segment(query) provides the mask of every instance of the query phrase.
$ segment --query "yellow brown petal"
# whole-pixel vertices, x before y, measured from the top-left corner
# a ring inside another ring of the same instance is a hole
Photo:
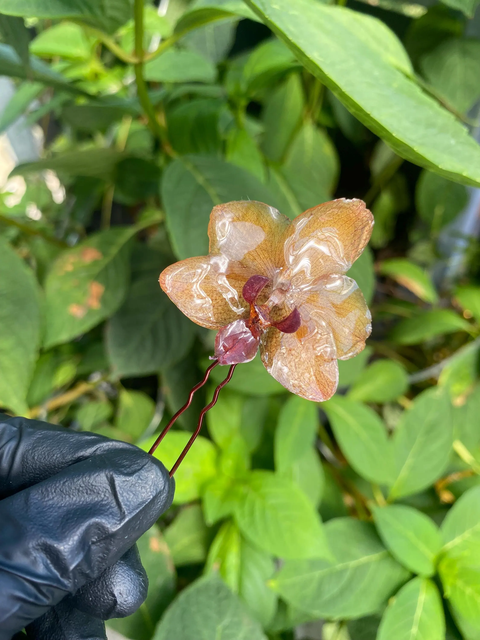
[[[323,318],[331,330],[334,338],[337,352],[337,358],[343,360],[351,358],[364,349],[366,340],[371,332],[371,315],[362,293],[353,279],[343,275],[332,275],[316,281],[315,292],[310,295],[304,305],[310,312],[315,309],[318,316]]]
[[[373,216],[361,200],[338,199],[318,206],[306,211],[295,219],[286,233],[284,252],[287,271],[292,281],[297,287],[306,288],[318,278],[334,273],[344,274],[361,254],[371,235],[373,224]]]
[[[300,312],[302,316],[302,324],[296,333],[283,333],[272,327],[266,331],[261,340],[260,350],[263,363],[269,373],[289,391],[308,400],[319,402],[327,400],[335,393],[338,383],[338,369],[336,357],[336,350],[333,336],[329,328],[321,318],[311,316],[306,309],[302,308]]]
[[[243,266],[237,263],[229,262],[224,256],[205,256],[189,258],[173,264],[166,268],[160,276],[160,285],[163,290],[180,310],[190,319],[198,325],[211,329],[218,329],[247,314],[249,306],[241,295],[242,289],[250,274],[246,272]]]
[[[283,265],[283,240],[285,236],[285,232],[291,223],[289,219],[270,206],[256,201],[235,201],[215,206],[212,211],[208,231],[210,242],[209,252],[213,255],[220,254],[226,257],[230,261],[239,262],[254,275],[264,275],[272,278],[275,270]]]

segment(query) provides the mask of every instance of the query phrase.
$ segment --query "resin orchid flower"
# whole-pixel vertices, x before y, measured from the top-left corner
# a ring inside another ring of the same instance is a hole
[[[256,201],[239,201],[218,205],[212,210],[208,231],[210,242],[209,256],[188,258],[165,268],[160,277],[160,286],[181,311],[198,325],[218,331],[215,343],[215,358],[219,364],[235,364],[252,360],[259,349],[264,366],[273,377],[291,392],[312,401],[325,401],[335,393],[338,382],[337,360],[349,359],[362,351],[371,330],[371,315],[356,282],[345,274],[364,249],[370,237],[374,219],[361,200],[340,199],[309,209],[292,221],[270,206]]]

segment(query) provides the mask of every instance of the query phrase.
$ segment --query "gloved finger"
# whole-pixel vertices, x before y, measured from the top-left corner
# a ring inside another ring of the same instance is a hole
[[[75,609],[62,601],[26,628],[28,640],[106,640],[106,633],[103,621]]]
[[[148,579],[145,571],[141,563],[137,547],[134,546],[116,563],[107,569],[96,579],[80,588],[73,596],[69,596],[63,601],[83,612],[105,620],[112,618],[121,618],[132,614],[146,599],[148,587]]]
[[[74,593],[85,584],[97,578],[108,567],[118,561],[135,542],[171,504],[174,486],[164,466],[152,457],[134,446],[111,450],[69,466],[50,478],[0,501],[0,582],[2,586],[2,597],[0,601],[0,639],[7,638],[46,612],[49,607],[57,604],[65,595]]]
[[[97,434],[73,432],[68,429],[39,421],[22,418],[11,418],[0,414],[0,486],[0,500],[41,481],[80,461],[116,450],[132,449],[132,445],[106,438]]]

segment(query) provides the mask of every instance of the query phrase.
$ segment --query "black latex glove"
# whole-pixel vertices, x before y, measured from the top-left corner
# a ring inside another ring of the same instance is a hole
[[[36,640],[98,640],[106,638],[103,620],[131,614],[145,600],[148,583],[134,543],[171,504],[175,486],[162,464],[136,447],[93,434],[72,432],[67,429],[21,418],[9,418],[0,414],[0,640],[10,640],[14,634],[25,627],[29,638]]]

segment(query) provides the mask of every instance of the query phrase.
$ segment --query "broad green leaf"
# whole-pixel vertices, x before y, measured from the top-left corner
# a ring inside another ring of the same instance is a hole
[[[158,286],[157,277],[145,276],[133,283],[123,304],[109,321],[107,331],[107,351],[115,376],[122,377],[154,374],[182,359],[190,349],[194,335],[192,323],[173,305]]]
[[[229,385],[229,389],[242,393],[254,396],[267,396],[282,393],[286,393],[286,389],[271,376],[265,369],[258,354],[251,362],[244,364],[236,369],[235,373]],[[223,367],[218,367],[212,372],[211,379],[217,384],[223,380],[227,373],[227,369]]]
[[[199,498],[205,486],[217,474],[217,451],[212,442],[200,436],[195,440],[195,446],[190,450],[175,474],[176,489],[174,499],[174,504],[182,504]],[[154,454],[164,465],[167,469],[171,469],[190,438],[191,434],[187,432],[170,431],[168,435],[157,448]],[[139,444],[144,451],[148,451],[156,440],[155,436]]]
[[[442,551],[449,557],[480,568],[480,486],[472,488],[460,497],[449,511],[441,526],[441,530],[444,544]]]
[[[77,130],[90,132],[99,130],[104,131],[111,127],[113,123],[122,119],[123,117],[135,114],[135,110],[128,102],[114,99],[110,100],[105,99],[101,101],[82,104],[67,104],[62,110],[62,117],[66,122]],[[130,132],[131,133],[135,131],[135,126],[133,123]],[[131,150],[127,144],[127,150]],[[133,153],[138,152],[134,148]],[[130,143],[128,139],[126,143]]]
[[[225,390],[222,394],[221,399],[208,413],[206,417],[209,432],[212,438],[220,448],[226,448],[231,441],[240,431],[242,419],[242,407],[245,400],[242,396]]]
[[[467,565],[451,562],[447,558],[439,564],[439,572],[441,577],[444,593],[449,602],[451,611],[464,640],[480,640],[480,567],[471,568]]]
[[[390,498],[398,498],[419,492],[434,482],[444,471],[448,463],[452,445],[452,430],[451,407],[448,396],[440,390],[434,388],[423,392],[415,399],[411,408],[404,412],[396,429],[393,436],[393,446],[395,462],[394,474],[395,478],[390,491]]]
[[[407,571],[396,562],[384,547],[375,532],[373,525],[350,518],[339,518],[330,521],[324,526],[329,546],[335,558],[333,562],[317,559],[294,561],[287,561],[271,583],[272,588],[291,605],[318,618],[345,619],[361,617],[376,612],[408,577]]]
[[[408,376],[403,366],[392,360],[383,359],[376,361],[367,367],[351,388],[348,394],[349,399],[359,401],[380,403],[389,402],[394,400],[405,393],[409,385],[408,380]]]
[[[68,22],[64,22],[53,26],[41,32],[32,42],[30,46],[31,52],[36,55],[49,58],[59,56],[69,59],[88,60],[92,53],[93,43],[92,39],[87,37],[84,29],[79,25]]]
[[[0,406],[19,414],[25,414],[27,410],[26,398],[28,389],[34,370],[40,339],[41,324],[40,289],[32,271],[6,242],[0,237],[0,360],[1,364],[0,387]]]
[[[51,19],[60,18],[79,18],[97,28],[112,32],[126,22],[133,15],[133,0],[4,0],[0,0],[0,12],[10,15]]]
[[[170,83],[193,82],[214,83],[216,76],[216,70],[214,64],[199,54],[190,50],[170,49],[161,55],[145,64],[145,79],[150,81]]]
[[[431,581],[424,578],[417,577],[406,584],[392,599],[383,615],[377,636],[377,640],[428,640],[439,640],[445,638],[445,621],[441,597],[435,584]]]
[[[242,0],[198,0],[190,5],[177,22],[175,28],[175,33],[184,33],[215,21],[230,18],[247,18],[258,22],[258,20],[255,14],[246,6]]]
[[[17,87],[16,91],[6,106],[0,117],[0,133],[2,133],[22,115],[28,108],[33,101],[41,94],[44,89],[44,85],[40,83],[26,81]]]
[[[14,49],[25,67],[28,68],[29,64],[29,46],[30,36],[22,18],[0,14],[0,33],[4,41]]]
[[[476,340],[461,347],[452,357],[450,361],[446,364],[441,372],[438,383],[438,385],[447,389],[455,405],[461,405],[474,389],[479,377],[478,361],[480,349],[480,341]]]
[[[188,48],[195,51],[215,64],[219,63],[226,58],[228,53],[232,47],[235,37],[235,33],[237,25],[236,21],[223,20],[220,22],[216,22],[205,25],[186,34],[182,39],[182,44]]]
[[[38,405],[47,399],[49,395],[64,386],[69,384],[75,377],[77,373],[77,365],[78,361],[76,357],[67,353],[62,353],[56,350],[43,353],[37,360],[27,396],[27,402],[30,407]]]
[[[407,568],[417,574],[428,577],[433,576],[435,572],[436,560],[442,546],[442,541],[438,527],[429,517],[414,508],[402,505],[390,505],[382,508],[374,507],[373,512],[374,520],[378,531],[385,545],[396,559]]]
[[[458,288],[455,293],[455,299],[464,311],[464,317],[473,317],[476,321],[480,323],[480,286],[466,285]]]
[[[411,318],[404,319],[392,330],[390,337],[395,343],[403,345],[412,345],[446,334],[462,331],[471,332],[471,326],[466,320],[452,310],[448,309],[436,309],[420,313]]]
[[[208,253],[208,243],[207,230],[209,218],[213,206],[224,202],[247,199],[258,200],[275,206],[274,197],[264,185],[250,173],[213,156],[186,156],[171,163],[163,173],[161,185],[161,191],[165,209],[167,226],[175,253],[181,259]]]
[[[262,117],[264,126],[263,151],[268,158],[274,161],[281,161],[284,156],[297,128],[300,124],[304,105],[304,98],[302,86],[299,75],[295,73],[290,75],[288,79],[272,92],[266,101]]]
[[[279,167],[276,167],[272,164],[267,167],[266,176],[266,184],[270,190],[274,193],[279,203],[279,209],[292,220],[303,212],[303,208],[300,204],[290,184],[284,176]]]
[[[291,396],[281,410],[275,436],[274,446],[275,450],[275,467],[278,472],[283,472],[310,450],[314,442],[319,422],[318,412],[316,404],[296,396]]]
[[[148,578],[148,593],[146,599],[135,613],[125,618],[110,619],[106,625],[133,640],[150,640],[156,625],[165,609],[174,597],[176,578],[173,564],[169,549],[158,527],[154,526],[142,536],[137,542],[140,557]]]
[[[245,86],[245,91],[248,95],[255,94],[256,90],[264,91],[267,86],[293,68],[299,66],[298,62],[288,47],[282,42],[275,38],[263,42],[258,45],[249,56],[243,68],[243,73],[242,82]]]
[[[381,263],[380,270],[381,274],[390,277],[409,290],[425,302],[434,303],[438,302],[438,296],[431,279],[426,271],[414,263],[409,260],[400,258],[387,260]]]
[[[311,446],[301,457],[296,459],[291,465],[280,472],[282,476],[291,480],[299,487],[317,509],[321,501],[325,482],[325,474],[317,451]]]
[[[308,70],[319,78],[345,105],[357,118],[389,144],[398,155],[410,161],[433,170],[454,180],[475,186],[480,184],[480,147],[457,120],[406,75],[404,65],[385,43],[385,35],[390,42],[395,41],[397,52],[401,47],[383,22],[343,7],[325,5],[313,0],[298,0],[293,4],[287,0],[278,0],[273,4],[266,0],[246,0],[248,4],[276,34],[291,47]],[[420,127],[424,133],[420,141],[418,133]]]
[[[113,413],[113,409],[111,404],[108,400],[102,401],[94,401],[86,402],[80,406],[76,412],[75,417],[76,421],[80,424],[82,430],[89,431],[109,420]]]
[[[208,555],[205,566],[205,573],[218,573],[233,592],[238,594],[239,590],[241,561],[241,537],[240,532],[233,520],[223,523],[209,549]]]
[[[467,204],[469,196],[465,186],[451,181],[430,171],[424,170],[421,174],[416,186],[415,201],[418,214],[424,221],[428,223],[433,233],[437,233],[445,226],[454,220]]]
[[[392,445],[388,438],[386,427],[376,413],[368,407],[358,402],[340,396],[336,396],[321,405],[326,412],[335,435],[344,455],[357,473],[368,480],[382,484],[389,484],[394,478]]]
[[[480,89],[477,79],[480,72],[480,41],[472,39],[450,39],[445,42],[423,57],[420,62],[420,67],[425,77],[432,87],[445,99],[448,104],[462,113],[467,113],[480,97]]]
[[[254,544],[265,551],[283,558],[330,557],[320,519],[309,500],[294,483],[267,471],[255,471],[250,474],[247,482],[241,487],[242,493],[235,506],[235,519],[243,535]]]
[[[216,475],[206,486],[203,492],[203,508],[206,522],[209,526],[226,517],[233,515],[236,504],[241,495],[238,481],[232,478],[221,475]]]
[[[54,156],[34,162],[23,163],[16,166],[10,175],[26,175],[30,173],[43,171],[49,169],[62,175],[73,176],[82,176],[109,180],[113,179],[115,168],[118,162],[125,157],[124,154],[112,148],[94,148],[83,150],[71,151],[55,154]]]
[[[267,640],[258,622],[252,619],[239,599],[225,584],[218,576],[207,576],[196,581],[182,591],[167,611],[156,630],[152,640],[192,640],[201,632],[203,638],[233,640]]]
[[[234,128],[229,133],[227,138],[226,157],[227,161],[250,172],[262,181],[265,173],[264,161],[261,153],[255,141],[246,129],[240,128]]]
[[[66,342],[86,332],[116,311],[122,302],[126,293],[129,279],[129,250],[128,243],[135,231],[134,227],[125,228],[117,227],[91,236],[72,249],[65,250],[52,265],[45,282],[46,308],[46,329],[44,343],[46,348]]]
[[[87,95],[86,92],[79,89],[65,79],[61,74],[54,71],[45,63],[32,56],[30,58],[30,63],[29,68],[25,66],[15,50],[8,45],[0,43],[0,74],[3,75],[38,82],[58,88],[71,93]]]
[[[196,98],[179,105],[167,112],[167,122],[170,142],[176,151],[182,155],[192,153],[221,156],[222,142],[220,137],[219,124],[220,113],[225,104],[221,101],[214,99]]]
[[[338,361],[339,377],[339,388],[347,387],[354,383],[361,375],[372,353],[371,347],[367,346],[360,354],[348,360]]]
[[[118,408],[115,421],[115,426],[123,432],[128,434],[132,437],[132,441],[135,442],[141,437],[148,427],[155,413],[155,403],[145,392],[129,390],[122,388],[119,394]]]
[[[452,410],[453,432],[453,440],[460,440],[467,449],[471,451],[480,445],[480,431],[479,427],[480,405],[480,386],[477,385],[466,398],[462,398],[463,402],[458,406],[453,406]]]
[[[195,504],[186,507],[181,510],[170,525],[165,530],[164,535],[175,566],[180,566],[203,563],[207,556],[207,552],[210,536],[202,515],[202,511],[199,505]]]
[[[472,18],[474,14],[476,8],[479,3],[479,0],[441,0],[445,5],[463,12],[468,17]]]
[[[221,451],[219,461],[219,467],[222,474],[235,480],[242,480],[247,474],[251,465],[251,460],[247,444],[239,432],[233,436],[225,448]]]
[[[318,129],[313,123],[306,121],[294,138],[288,149],[282,171],[302,209],[306,210],[331,199],[338,178],[339,168],[339,162],[336,150],[326,133]]]
[[[373,262],[373,255],[370,249],[367,247],[355,262],[347,273],[347,275],[356,281],[368,305],[372,300],[375,288],[375,276]]]
[[[350,635],[350,640],[376,640],[380,619],[377,615],[373,615],[350,621],[347,623],[347,628]]]

